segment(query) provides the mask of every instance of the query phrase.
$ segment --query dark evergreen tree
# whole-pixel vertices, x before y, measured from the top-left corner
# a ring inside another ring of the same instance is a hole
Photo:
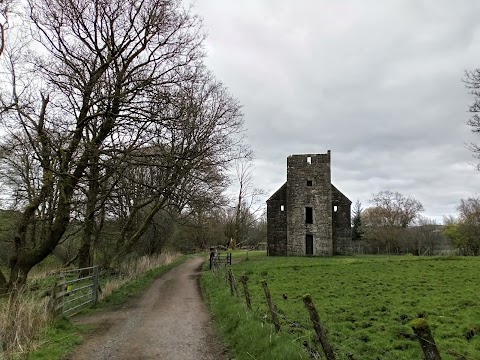
[[[357,241],[361,240],[363,236],[362,223],[361,215],[362,209],[360,201],[359,202],[358,198],[352,210],[352,239],[353,241]]]

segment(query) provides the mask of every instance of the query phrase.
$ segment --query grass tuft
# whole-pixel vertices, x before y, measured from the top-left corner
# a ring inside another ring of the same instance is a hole
[[[0,300],[0,359],[2,348],[4,357],[9,358],[14,358],[19,357],[35,349],[37,345],[37,341],[47,328],[48,320],[48,316],[46,308],[46,303],[38,300],[28,294],[23,290],[14,298]]]

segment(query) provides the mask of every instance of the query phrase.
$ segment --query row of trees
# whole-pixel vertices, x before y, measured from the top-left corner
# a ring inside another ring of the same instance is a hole
[[[170,212],[166,209],[160,210],[153,218],[149,227],[126,255],[121,257],[121,261],[144,255],[153,255],[172,250],[180,251],[184,253],[197,252],[212,246],[227,246],[232,241],[242,247],[253,248],[266,239],[266,223],[264,217],[257,218],[250,212],[242,214],[242,218],[249,219],[241,227],[241,235],[235,239],[235,206],[231,206],[214,208],[189,214],[184,214],[174,210]],[[95,235],[95,241],[91,249],[92,260],[103,268],[115,267],[111,260],[115,257],[115,246],[120,232],[119,219],[105,219],[101,232]],[[53,252],[49,264],[68,265],[73,263],[77,266],[82,242],[82,234],[84,224],[82,220],[73,218],[66,233]],[[15,249],[7,243],[11,236],[11,226],[18,215],[18,211],[10,210],[0,210],[0,242],[2,249],[0,253],[0,264],[5,267]]]
[[[113,265],[139,247],[151,253],[163,248],[161,242],[180,237],[181,229],[206,224],[215,217],[234,218],[232,236],[238,238],[247,221],[255,222],[246,192],[251,186],[242,187],[233,215],[220,212],[229,204],[223,192],[229,181],[228,170],[235,161],[248,164],[250,153],[243,143],[242,132],[243,121],[239,104],[203,65],[203,35],[199,19],[181,4],[181,0],[83,0],[66,2],[61,0],[33,0],[28,1],[21,27],[10,27],[2,56],[2,74],[0,92],[0,121],[2,136],[0,147],[1,183],[11,197],[7,204],[15,211],[13,226],[3,232],[4,243],[0,245],[9,252],[8,273],[0,269],[0,293],[21,288],[31,268],[60,248],[82,267],[92,265],[94,249],[104,248],[104,260]],[[205,236],[197,233],[192,237],[205,240]]]
[[[361,208],[361,204],[358,200],[352,209],[352,237],[356,245],[367,253],[409,253],[420,255],[440,250],[446,245],[439,225],[433,220],[422,216],[423,206],[419,201],[409,196],[402,195],[398,192],[382,191],[373,195],[370,200],[371,206],[365,209]]]
[[[443,225],[437,224],[435,220],[422,216],[423,207],[421,203],[409,196],[405,196],[397,192],[383,191],[373,195],[370,201],[372,206],[362,210],[361,202],[357,201],[352,210],[352,237],[354,242],[366,252],[375,253],[412,253],[417,255],[437,253],[454,248],[464,255],[480,255],[480,197],[474,197],[462,199],[458,208],[458,216],[448,216],[444,217]]]
[[[467,199],[462,199],[458,208],[458,217],[453,216],[445,217],[444,221],[445,225],[444,233],[447,238],[451,240],[453,246],[461,250],[462,254],[467,255],[480,255],[480,197],[471,197]]]

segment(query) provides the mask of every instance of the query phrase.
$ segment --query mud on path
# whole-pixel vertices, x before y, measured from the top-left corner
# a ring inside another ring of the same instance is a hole
[[[159,359],[172,360],[184,359],[215,360],[228,358],[224,348],[219,343],[212,324],[210,315],[203,302],[198,285],[198,280],[201,274],[200,269],[203,259],[196,257],[189,260],[168,272],[154,282],[139,299],[130,302],[119,309],[98,314],[82,316],[73,320],[77,323],[96,325],[97,330],[72,354],[65,358],[71,360],[130,359]]]

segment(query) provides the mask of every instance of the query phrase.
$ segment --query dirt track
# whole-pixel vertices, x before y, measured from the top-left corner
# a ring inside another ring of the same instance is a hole
[[[87,316],[79,317],[76,322],[86,324],[94,324],[98,326],[94,334],[67,359],[77,360],[124,359],[176,359],[194,359],[207,360],[228,359],[225,350],[218,342],[209,313],[202,300],[198,285],[198,279],[200,275],[201,258],[194,258],[188,260],[183,264],[173,269],[154,282],[141,297],[118,310]]]

